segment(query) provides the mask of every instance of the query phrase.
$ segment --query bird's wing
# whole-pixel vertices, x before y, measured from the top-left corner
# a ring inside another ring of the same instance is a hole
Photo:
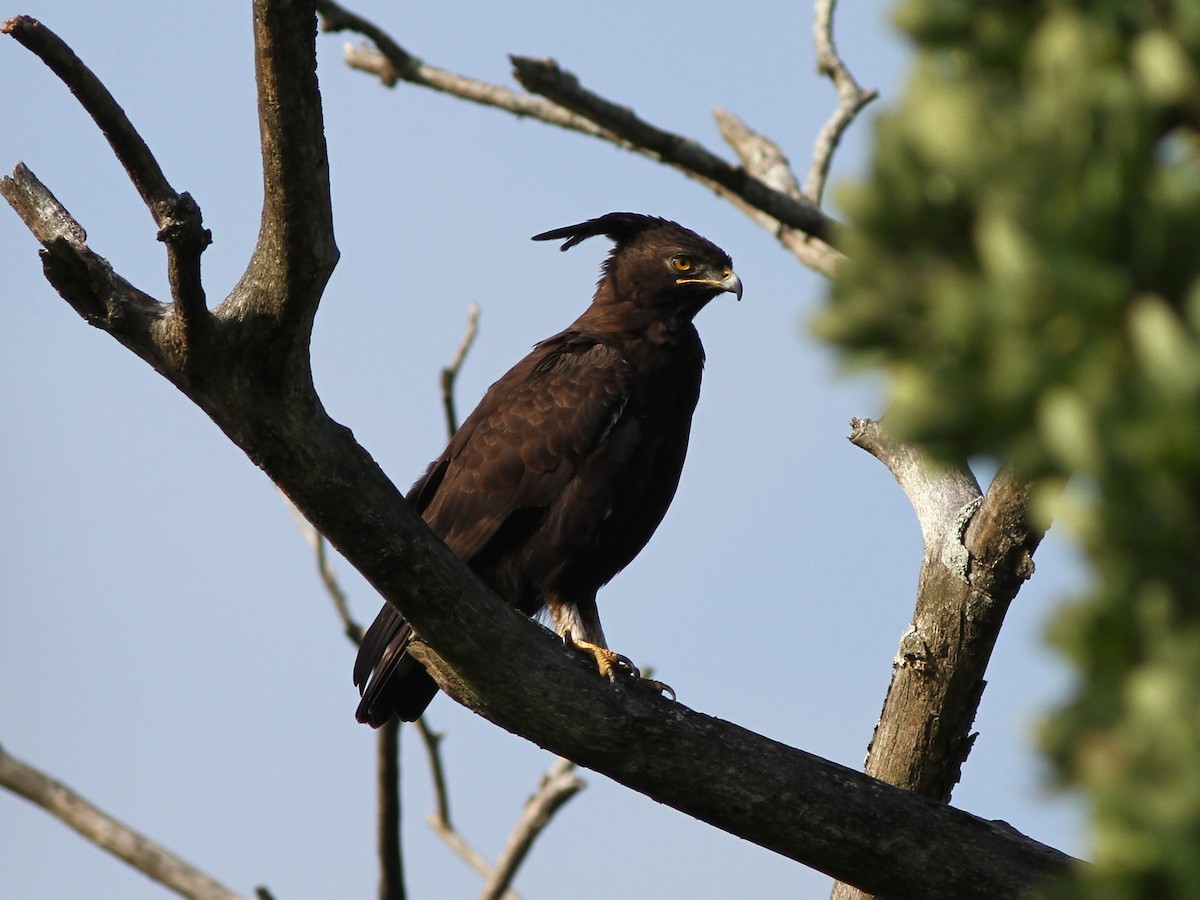
[[[410,494],[429,525],[461,559],[470,561],[513,516],[536,514],[560,496],[587,457],[602,445],[624,409],[630,373],[628,365],[614,347],[568,332],[540,343],[531,354],[492,386],[447,448]]]

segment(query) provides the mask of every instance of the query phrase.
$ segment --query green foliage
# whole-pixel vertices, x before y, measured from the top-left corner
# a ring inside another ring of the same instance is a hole
[[[879,122],[873,172],[841,197],[854,226],[845,265],[817,327],[858,365],[882,366],[889,372],[891,428],[947,456],[982,455],[1012,461],[1054,492],[1056,516],[1077,536],[1092,563],[1092,587],[1059,620],[1054,636],[1080,672],[1078,696],[1046,727],[1046,742],[1065,781],[1085,787],[1094,808],[1094,869],[1063,896],[1200,898],[1200,4],[1193,0],[1005,3],[956,0],[903,0],[896,17],[918,47],[918,63],[901,104]]]

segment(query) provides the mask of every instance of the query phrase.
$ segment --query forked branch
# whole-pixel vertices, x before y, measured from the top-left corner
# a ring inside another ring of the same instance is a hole
[[[782,191],[751,167],[733,166],[692,139],[670,132],[643,120],[628,107],[609,100],[584,87],[576,77],[553,61],[512,56],[515,78],[537,97],[430,66],[403,48],[382,29],[330,0],[317,0],[325,31],[353,30],[373,42],[375,49],[346,45],[346,64],[379,77],[389,87],[401,80],[597,138],[671,166],[737,206],[777,234],[798,233],[822,244],[823,252],[798,254],[804,263],[830,275],[837,258],[835,224],[801,193]],[[801,242],[792,239],[784,242],[794,253]]]
[[[0,28],[36,55],[63,81],[101,130],[154,219],[158,229],[158,239],[166,245],[168,257],[168,278],[177,313],[187,328],[201,326],[207,319],[204,293],[200,276],[200,255],[211,242],[211,233],[203,228],[200,210],[189,194],[176,192],[167,181],[155,158],[120,106],[96,76],[55,33],[30,16],[18,16],[5,22]]]
[[[802,194],[817,206],[821,204],[834,154],[843,134],[865,106],[878,97],[876,89],[864,90],[857,82],[837,50],[833,35],[834,12],[837,0],[815,0],[813,34],[817,56],[818,72],[829,77],[837,90],[839,105],[820,130],[815,142],[811,163]]]
[[[853,419],[851,441],[883,462],[895,477],[916,511],[925,546],[915,610],[893,664],[893,675],[867,755],[865,771],[872,776],[940,802],[948,802],[975,739],[971,729],[984,689],[986,668],[1011,601],[1032,571],[1032,556],[1043,534],[1029,521],[1029,485],[1007,470],[1000,472],[984,495],[967,465],[939,466],[917,447],[892,439],[878,421]],[[832,900],[864,900],[870,895],[848,884],[838,884]]]

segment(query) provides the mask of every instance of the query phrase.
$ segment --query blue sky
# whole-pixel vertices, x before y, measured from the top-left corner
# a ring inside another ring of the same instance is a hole
[[[340,262],[315,323],[315,382],[325,405],[405,488],[445,442],[436,377],[458,344],[470,302],[482,305],[481,334],[459,381],[462,411],[535,342],[571,322],[588,301],[606,247],[593,240],[564,255],[528,236],[616,209],[668,215],[727,249],[746,286],[743,303],[720,297],[697,319],[709,359],[688,462],[674,506],[646,551],[599,596],[609,642],[674,686],[682,703],[847,765],[860,767],[910,612],[922,547],[908,503],[882,466],[846,441],[850,416],[880,413],[878,385],[846,376],[805,328],[826,287],[742,214],[677,173],[596,141],[401,84],[392,91],[341,64],[342,35],[318,36]],[[352,655],[279,494],[198,409],[116,342],[85,325],[42,279],[34,241],[6,207],[0,232],[0,743],[239,891],[264,883],[281,899],[373,896],[373,733],[353,721]],[[710,111],[725,106],[783,145],[802,175],[813,137],[834,104],[832,87],[817,78],[805,4],[656,3],[411,5],[364,0],[354,6],[427,62],[509,85],[507,53],[553,56],[592,89],[723,152]],[[3,14],[31,13],[61,34],[108,85],[151,146],[173,186],[196,197],[215,241],[204,257],[205,286],[213,304],[236,282],[254,245],[261,200],[248,2],[87,4],[32,0]],[[515,885],[525,897],[823,897],[828,879],[585,772],[589,784],[541,839]],[[1069,547],[1052,532],[999,642],[976,727],[980,734],[953,802],[1073,853],[1086,849],[1077,808],[1047,791],[1033,736],[1037,721],[1067,689],[1068,675],[1040,638],[1046,620],[1083,577]],[[88,230],[91,246],[144,291],[166,296],[164,258],[151,220],[100,135],[63,86],[28,52],[0,39],[0,166],[26,162]],[[492,859],[550,757],[440,697],[428,715],[444,739],[456,824]],[[165,892],[18,798],[0,793],[0,896],[160,898]],[[424,826],[433,801],[420,747],[404,734],[405,845],[412,897],[474,896],[480,883]],[[862,83],[898,99],[909,58],[881,3],[846,5],[838,17],[840,49]],[[834,184],[863,170],[870,140],[869,116],[849,136],[834,169]],[[380,602],[344,562],[338,567],[358,618],[369,622]]]

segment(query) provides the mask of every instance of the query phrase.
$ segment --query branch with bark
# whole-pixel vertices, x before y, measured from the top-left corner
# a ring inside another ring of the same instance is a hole
[[[453,852],[485,880],[481,898],[520,900],[510,886],[538,836],[547,828],[556,812],[587,785],[577,774],[573,763],[560,757],[542,777],[537,791],[530,797],[494,867],[451,824],[448,788],[440,748],[442,735],[433,731],[422,716],[415,723],[428,757],[437,808],[427,817],[431,828]],[[400,830],[401,800],[399,740],[401,724],[395,717],[380,728],[377,738],[377,844],[381,870],[379,895],[384,900],[402,900],[406,896]],[[329,558],[325,538],[289,503],[289,508],[304,539],[314,551],[319,576],[341,622],[345,634],[356,647],[361,643],[364,630],[350,613],[348,600]],[[441,370],[439,384],[448,435],[452,439],[458,428],[454,391],[456,380],[477,335],[480,312],[479,304],[471,303],[464,335],[450,363]]]
[[[577,77],[552,60],[510,56],[515,77],[530,95],[428,65],[404,48],[381,28],[331,0],[318,0],[317,5],[324,31],[353,31],[373,42],[375,48],[346,46],[344,53],[348,66],[376,76],[389,88],[401,80],[459,98],[597,138],[676,169],[739,208],[772,233],[806,265],[823,274],[831,276],[842,254],[835,248],[837,226],[810,197],[798,190],[785,190],[743,157],[741,166],[733,166],[695,140],[658,127],[639,117],[630,107],[609,100],[584,87]],[[852,114],[843,103],[838,126],[826,125],[824,144],[817,144],[831,154],[842,131],[870,98],[865,95]],[[717,110],[717,119],[730,114]]]
[[[423,639],[412,650],[449,695],[500,726],[690,815],[875,894],[899,898],[1020,897],[1069,867],[1070,859],[999,824],[985,821],[652,695],[611,685],[541,628],[500,602],[428,529],[349,431],[328,417],[313,389],[308,356],[310,329],[325,284],[336,261],[321,113],[316,83],[312,5],[255,0],[254,21],[265,196],[259,241],[245,274],[226,299],[210,313],[190,291],[173,291],[172,303],[161,303],[134,288],[87,246],[85,232],[24,166],[0,184],[0,190],[42,244],[46,277],[87,322],[110,333],[198,404],[383,596],[410,620]],[[158,168],[122,141],[112,145],[136,184]],[[30,19],[15,19],[4,27],[13,34],[42,29]],[[74,90],[81,66],[56,70]],[[61,44],[48,40],[37,52],[56,60]]]
[[[1033,570],[1032,557],[1044,533],[1032,524],[1028,513],[1030,485],[1009,470],[1000,471],[985,494],[967,465],[939,466],[917,447],[891,439],[879,421],[852,419],[850,440],[887,465],[913,506],[923,535],[924,550],[914,614],[893,663],[893,677],[867,754],[866,773],[934,800],[948,803],[974,741],[971,730],[986,683],[984,675],[1010,603]],[[841,883],[833,890],[832,900],[862,900],[870,895]]]
[[[82,837],[182,896],[200,900],[242,900],[242,896],[224,886],[151,839],[104,812],[67,786],[11,755],[0,746],[0,785],[47,811],[79,833]]]

